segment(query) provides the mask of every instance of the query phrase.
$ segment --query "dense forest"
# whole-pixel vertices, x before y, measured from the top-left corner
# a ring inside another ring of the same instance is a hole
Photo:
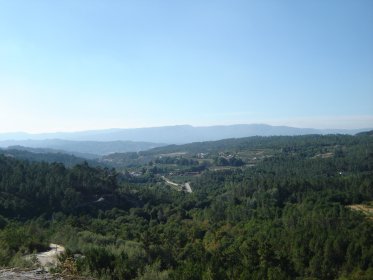
[[[373,279],[373,218],[350,207],[357,204],[373,205],[373,133],[363,133],[355,136],[337,135],[316,135],[289,137],[254,137],[158,148],[145,152],[112,155],[112,158],[124,159],[127,167],[132,159],[141,170],[134,178],[125,170],[93,166],[85,162],[69,167],[59,163],[31,162],[0,154],[0,267],[33,266],[22,256],[35,252],[43,251],[50,242],[61,244],[67,249],[56,272],[68,266],[70,273],[104,279],[323,279]],[[204,163],[204,167],[189,178],[193,189],[192,194],[174,190],[161,181],[159,174],[171,168],[182,170],[186,166],[196,167]],[[197,160],[194,154],[209,153],[210,159]],[[185,154],[171,157],[181,151]]]
[[[29,161],[42,162],[54,163],[56,162],[63,163],[65,166],[70,167],[86,162],[93,166],[97,166],[98,164],[97,162],[84,158],[80,158],[73,155],[68,154],[61,151],[57,152],[51,152],[51,150],[43,149],[31,149],[33,148],[27,149],[28,148],[17,146],[19,147],[12,147],[5,149],[0,149],[0,153],[8,157],[12,157],[18,159]]]

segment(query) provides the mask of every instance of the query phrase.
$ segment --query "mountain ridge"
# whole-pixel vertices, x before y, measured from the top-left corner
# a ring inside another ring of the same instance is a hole
[[[118,141],[150,142],[154,143],[177,144],[182,144],[194,142],[219,140],[227,138],[236,138],[254,136],[286,136],[316,134],[354,134],[370,130],[372,128],[352,129],[328,129],[300,128],[288,126],[275,126],[264,124],[237,124],[233,125],[196,126],[186,125],[181,125],[154,127],[138,128],[117,128],[71,132],[42,133],[36,134],[32,134],[23,132],[9,133],[0,133],[0,141],[9,140],[49,140],[53,139],[77,141],[97,141],[101,142]]]
[[[12,148],[18,150],[27,150],[33,152],[32,149],[42,149],[49,153],[61,153],[72,154],[76,156],[92,159],[120,151],[123,152],[137,152],[157,147],[164,146],[164,144],[145,142],[123,141],[109,141],[105,142],[93,141],[78,141],[58,139],[46,139],[42,140],[8,140],[0,141],[0,148]],[[44,152],[39,150],[38,150],[37,153]]]

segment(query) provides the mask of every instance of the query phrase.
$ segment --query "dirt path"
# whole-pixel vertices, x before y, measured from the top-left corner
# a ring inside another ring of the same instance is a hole
[[[167,183],[173,186],[178,186],[180,185],[167,179],[166,177],[162,176],[160,177]]]
[[[184,183],[186,184],[184,185],[186,190],[187,191],[185,192],[192,193],[192,190],[189,182],[186,182],[188,183]]]
[[[55,244],[51,243],[50,246],[51,250],[47,251],[42,253],[36,254],[36,256],[42,267],[47,267],[45,268],[52,266],[56,266],[58,261],[58,256],[62,254],[65,250],[65,248],[64,247],[57,244]]]
[[[192,189],[189,182],[188,182],[184,184],[178,184],[174,182],[170,181],[170,180],[163,176],[160,177],[168,184],[174,187],[177,187],[177,190],[180,191],[184,190],[189,193],[192,193]]]
[[[58,256],[65,252],[65,248],[63,246],[56,244],[51,243],[50,246],[50,250],[48,251],[36,254],[28,255],[25,258],[29,260],[33,260],[35,256],[40,265],[40,266],[46,270],[48,272],[50,268],[55,267],[57,266],[58,262]]]
[[[354,205],[349,205],[348,207],[353,210],[362,212],[362,213],[368,217],[368,219],[372,220],[373,222],[373,207],[368,205],[362,204],[356,204]]]

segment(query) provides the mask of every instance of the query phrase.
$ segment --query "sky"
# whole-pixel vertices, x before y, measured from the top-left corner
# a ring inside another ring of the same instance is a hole
[[[62,1],[38,0],[0,0],[0,132],[48,132],[114,128],[127,128],[185,124],[198,126],[260,123],[319,128],[373,128],[373,1],[369,0],[280,0],[226,0],[192,0],[184,1],[162,0],[100,0],[66,0]]]

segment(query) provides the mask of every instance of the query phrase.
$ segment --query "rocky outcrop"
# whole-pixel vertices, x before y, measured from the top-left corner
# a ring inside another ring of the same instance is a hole
[[[64,275],[58,274],[52,274],[42,269],[29,269],[10,268],[6,269],[0,269],[0,280],[93,280],[93,278],[88,278],[77,276]]]
[[[0,269],[0,279],[3,280],[24,280],[28,279],[37,280],[53,280],[61,280],[66,279],[59,275],[54,275],[47,272],[41,269],[25,270],[23,270],[15,268],[10,268],[12,269]]]

